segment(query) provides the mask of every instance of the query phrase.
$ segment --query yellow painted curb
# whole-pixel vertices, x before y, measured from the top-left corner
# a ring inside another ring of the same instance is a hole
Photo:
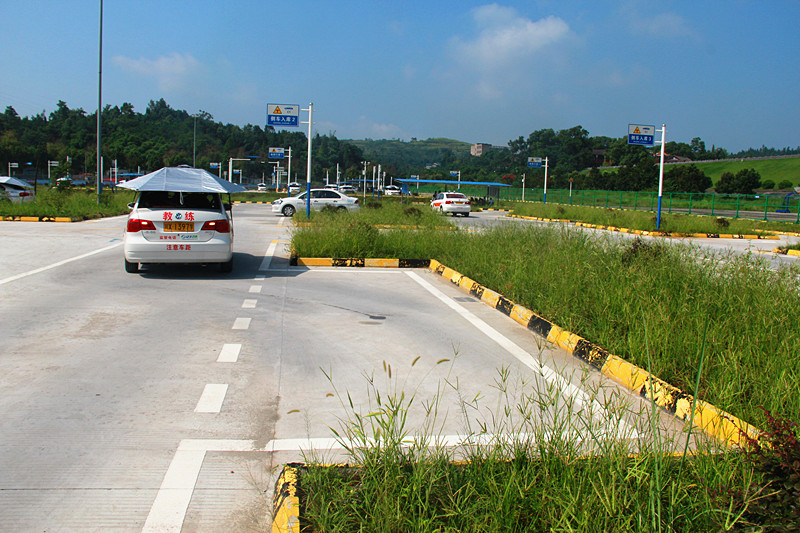
[[[19,220],[25,222],[37,222],[39,221],[39,217],[25,216],[21,216],[20,215]]]
[[[328,267],[332,265],[332,260],[329,258],[297,258],[297,266],[328,266]]]
[[[272,533],[300,533],[300,519],[301,505],[300,498],[298,468],[291,464],[287,464],[277,479],[275,491],[273,498],[273,518]]]

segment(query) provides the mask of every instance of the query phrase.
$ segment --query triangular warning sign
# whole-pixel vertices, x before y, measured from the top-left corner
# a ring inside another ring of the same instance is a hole
[[[276,106],[274,112],[273,110],[273,114],[277,115],[282,114],[282,113],[279,106]]]
[[[636,134],[640,134],[640,130],[639,130],[638,126],[637,126],[634,131],[633,133]]]

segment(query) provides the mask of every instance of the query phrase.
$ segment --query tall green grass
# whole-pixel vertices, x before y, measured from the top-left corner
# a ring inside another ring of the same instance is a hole
[[[534,531],[700,532],[729,530],[747,525],[741,516],[758,492],[756,475],[740,454],[708,455],[718,450],[700,446],[703,453],[685,458],[671,453],[677,445],[656,426],[643,421],[641,440],[628,440],[608,435],[606,424],[617,427],[622,410],[631,415],[630,405],[603,405],[609,417],[588,416],[581,408],[566,401],[557,388],[541,385],[541,381],[512,378],[508,369],[499,369],[494,388],[500,399],[488,410],[476,399],[464,401],[460,412],[485,413],[485,423],[475,422],[460,445],[453,447],[442,444],[445,419],[440,402],[447,389],[458,389],[457,380],[448,378],[433,398],[423,399],[391,377],[391,367],[385,364],[383,389],[375,376],[366,376],[370,404],[358,409],[349,395],[335,390],[345,413],[334,433],[354,466],[327,466],[312,456],[301,473],[301,484],[307,496],[304,516],[308,530],[329,532]],[[408,414],[420,403],[426,415],[420,427],[408,427]],[[632,414],[646,419],[649,412]]]
[[[66,217],[80,219],[96,218],[106,216],[114,216],[128,213],[127,204],[133,200],[136,192],[120,189],[115,192],[107,189],[100,195],[99,200],[96,192],[88,189],[73,189],[39,188],[34,201],[21,203],[0,202],[0,216]]]

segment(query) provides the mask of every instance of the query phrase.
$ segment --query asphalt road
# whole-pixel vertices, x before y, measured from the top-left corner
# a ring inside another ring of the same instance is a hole
[[[561,351],[546,345],[521,326],[427,270],[305,268],[288,266],[289,220],[271,215],[269,205],[236,205],[235,212],[235,268],[227,276],[202,266],[155,266],[133,275],[124,272],[121,245],[124,217],[69,224],[0,222],[0,531],[265,531],[270,525],[269,504],[276,469],[286,462],[309,458],[347,460],[330,429],[353,417],[349,403],[361,414],[376,412],[377,402],[403,398],[408,435],[429,435],[452,445],[485,427],[488,433],[521,434],[542,431],[565,420],[568,436],[583,440],[591,433],[620,438],[648,439],[648,406]],[[680,424],[660,411],[658,422],[665,434],[679,439]],[[528,400],[536,428],[523,424],[512,409]],[[497,223],[499,215],[488,211],[463,220],[469,224]],[[504,406],[511,406],[512,417],[504,416]]]

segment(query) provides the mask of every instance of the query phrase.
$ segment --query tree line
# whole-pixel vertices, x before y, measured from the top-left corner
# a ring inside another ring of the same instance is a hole
[[[221,163],[226,170],[228,158],[248,159],[236,164],[236,169],[242,168],[245,176],[270,176],[273,169],[268,157],[270,147],[292,148],[292,175],[304,176],[307,163],[307,137],[303,132],[281,131],[249,124],[243,127],[215,122],[211,114],[201,111],[195,115],[171,108],[163,99],[150,101],[144,113],[137,113],[129,102],[118,106],[105,106],[102,112],[103,145],[102,152],[107,179],[112,160],[116,160],[119,168],[131,171],[151,171],[167,166],[186,164],[208,169],[211,163]],[[58,161],[60,165],[52,170],[53,177],[94,174],[97,167],[96,135],[97,113],[88,113],[80,108],[72,109],[63,101],[58,101],[55,111],[47,115],[43,112],[31,117],[21,117],[10,105],[0,117],[0,164],[6,166],[10,161],[32,166],[39,176],[47,176],[47,161]],[[318,177],[338,164],[341,170],[353,174],[358,173],[363,159],[362,151],[354,145],[340,141],[334,135],[316,135],[313,140],[312,175]]]
[[[514,186],[539,187],[544,186],[544,169],[527,168],[527,159],[532,156],[548,158],[548,187],[594,189],[639,191],[656,189],[658,182],[657,148],[628,145],[626,137],[590,136],[587,130],[578,125],[564,130],[541,129],[509,141],[507,148],[490,150],[479,158],[468,154],[468,144],[447,139],[430,139],[423,141],[347,141],[337,139],[334,134],[316,135],[313,140],[312,178],[322,181],[327,171],[335,171],[337,163],[345,180],[359,178],[364,159],[380,164],[389,177],[406,177],[413,174],[430,179],[450,179],[449,171],[460,170],[463,181],[501,181]],[[163,99],[151,100],[142,114],[129,103],[104,107],[102,114],[104,167],[108,170],[115,159],[118,167],[130,171],[151,171],[162,167],[196,163],[197,168],[209,168],[211,163],[221,163],[224,169],[228,158],[248,159],[235,165],[247,176],[268,181],[272,170],[268,157],[270,147],[292,148],[293,177],[303,176],[306,168],[307,140],[304,132],[281,130],[249,124],[243,127],[216,122],[211,114],[201,111],[195,115],[172,108]],[[62,100],[51,113],[21,118],[10,105],[0,117],[0,165],[16,162],[33,167],[39,176],[47,176],[47,161],[59,161],[52,177],[93,173],[96,168],[96,113],[88,113],[80,108],[72,109]],[[759,155],[788,155],[800,153],[800,147],[777,150],[763,147],[732,154],[714,145],[708,150],[701,138],[693,138],[690,143],[668,142],[665,147],[666,153],[693,161],[701,161]],[[695,165],[674,165],[665,172],[665,190],[669,192],[702,192],[712,186],[710,179]],[[751,193],[762,184],[755,170],[744,174],[724,175],[717,185],[718,192]]]

